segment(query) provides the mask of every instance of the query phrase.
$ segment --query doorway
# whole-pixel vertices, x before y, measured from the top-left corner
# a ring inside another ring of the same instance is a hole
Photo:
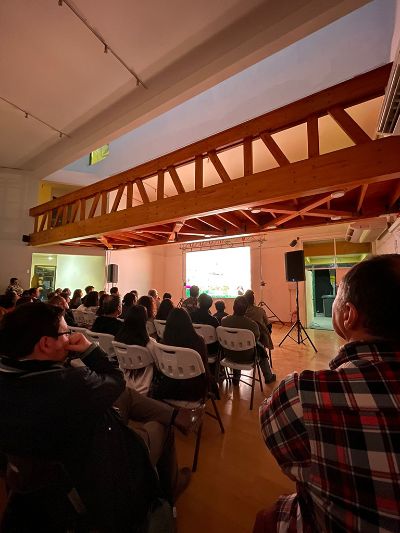
[[[308,306],[309,327],[316,329],[332,330],[332,307],[336,292],[336,269],[330,268],[318,268],[310,271],[307,277],[308,283],[307,289],[310,293],[312,306]]]

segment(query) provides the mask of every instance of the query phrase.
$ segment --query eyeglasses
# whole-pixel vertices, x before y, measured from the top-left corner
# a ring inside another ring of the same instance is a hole
[[[70,336],[72,334],[72,330],[70,329],[67,330],[62,332],[57,333],[55,336],[56,337],[58,337],[64,335]]]

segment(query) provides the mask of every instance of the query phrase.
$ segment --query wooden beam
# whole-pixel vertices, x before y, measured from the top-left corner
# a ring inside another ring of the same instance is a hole
[[[108,200],[107,196],[107,191],[103,191],[101,194],[101,215],[105,215],[107,212],[107,200]]]
[[[393,192],[389,200],[389,207],[393,207],[399,199],[400,197],[400,179],[394,184],[395,186]]]
[[[335,121],[345,132],[351,139],[355,144],[360,144],[365,143],[370,141],[371,139],[366,133],[354,120],[343,108],[338,106],[330,109],[329,114]]]
[[[218,231],[222,231],[221,232],[225,229],[222,227],[217,223],[210,217],[203,218],[197,217],[197,221],[198,220],[204,224],[205,224]]]
[[[157,175],[158,175],[157,180],[157,200],[162,200],[164,197],[164,184],[165,186],[164,177],[164,170],[158,170]]]
[[[234,180],[228,184],[222,183],[207,187],[202,190],[185,193],[184,197],[179,195],[113,213],[35,234],[31,235],[31,246],[68,241],[81,237],[97,235],[126,228],[144,228],[151,225],[172,222],[178,217],[187,219],[215,214],[265,203],[284,202],[294,197],[300,198],[317,194],[325,194],[336,190],[345,189],[368,183],[381,182],[398,178],[399,170],[400,136],[391,136],[369,142],[293,163],[288,167],[280,167],[260,172]]]
[[[111,209],[111,213],[116,212],[118,209],[119,204],[123,194],[125,186],[125,184],[121,184],[119,187],[115,198]]]
[[[167,168],[170,175],[174,185],[177,191],[178,195],[181,194],[185,193],[185,190],[180,179],[175,167],[171,166]]]
[[[356,210],[358,214],[361,210],[364,199],[368,188],[368,184],[363,184],[361,187],[361,188],[357,205],[357,209]]]
[[[195,190],[199,190],[203,188],[203,156],[201,155],[196,155],[195,160]]]
[[[143,203],[149,203],[149,198],[146,190],[142,181],[143,180],[136,180],[136,182],[135,182],[137,186]]]
[[[80,221],[84,221],[86,217],[86,200],[87,199],[83,198],[80,201]]]
[[[79,201],[76,201],[73,205],[72,207],[70,219],[70,223],[73,223],[75,220],[79,209],[80,203]]]
[[[210,160],[214,166],[222,182],[227,183],[231,181],[231,179],[229,175],[220,160],[215,150],[212,150],[208,152],[208,156]]]
[[[217,215],[218,218],[238,229],[242,229],[243,225],[240,220],[239,220],[235,217],[233,213],[225,212]]]
[[[270,133],[266,132],[260,133],[260,137],[274,158],[280,166],[284,166],[290,164],[290,162],[276,142],[272,137]]]
[[[45,212],[42,217],[41,222],[39,228],[39,232],[42,232],[44,229],[46,223],[47,217],[48,219],[49,213],[47,212]]]
[[[107,237],[103,236],[100,236],[98,239],[98,241],[102,243],[107,249],[113,249],[113,245],[108,241]]]
[[[244,175],[249,175],[253,174],[253,143],[252,145],[253,140],[252,137],[247,137],[244,139],[243,146],[243,157],[244,171]]]
[[[96,211],[101,195],[101,194],[99,191],[93,199],[92,205],[90,210],[89,213],[88,218],[93,218],[94,215]]]
[[[306,213],[319,206],[327,202],[331,196],[329,194],[323,196],[320,198],[309,203],[297,211],[291,214],[286,215],[279,218],[274,221],[274,225],[279,226],[285,223],[302,214]],[[262,228],[266,229],[267,225]]]
[[[127,190],[126,203],[126,207],[127,209],[133,206],[133,182],[131,181],[127,183]]]
[[[176,221],[171,232],[168,237],[168,242],[172,242],[176,240],[176,237],[184,225],[184,222],[182,221],[178,221],[177,223]]]
[[[384,94],[391,70],[391,64],[387,64],[374,70],[351,79],[251,120],[153,160],[105,179],[56,199],[31,209],[29,215],[34,216],[61,205],[79,200],[82,196],[89,197],[100,191],[109,191],[115,189],[121,184],[135,179],[154,176],[162,168],[183,164],[193,160],[199,154],[203,154],[221,147],[226,147],[237,144],[239,140],[250,136],[255,137],[261,132],[267,130],[271,133],[277,132],[303,123],[311,116],[323,116],[327,114],[327,109],[338,106],[347,107],[357,104]]]
[[[318,117],[314,115],[314,116],[308,118],[307,123],[307,130],[308,152],[308,158],[316,157],[320,154],[319,147],[319,136],[318,121]]]
[[[240,213],[246,218],[251,221],[254,225],[258,226],[260,225],[255,216],[248,211],[244,210],[239,210],[239,214]]]
[[[329,218],[333,216],[335,216],[343,218],[351,218],[357,215],[354,215],[356,214],[349,211],[346,211],[330,209],[318,209],[314,210],[304,213],[304,216],[310,216],[322,218]]]

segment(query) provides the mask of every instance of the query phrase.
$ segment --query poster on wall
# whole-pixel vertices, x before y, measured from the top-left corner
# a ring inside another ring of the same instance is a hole
[[[31,287],[41,287],[42,289],[40,299],[44,300],[47,299],[47,294],[50,292],[54,292],[55,288],[56,276],[56,266],[38,265],[34,265],[34,273],[31,282]]]

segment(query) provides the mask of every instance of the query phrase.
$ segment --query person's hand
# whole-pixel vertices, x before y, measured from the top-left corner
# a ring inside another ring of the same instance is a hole
[[[79,333],[73,333],[69,338],[69,342],[66,347],[67,350],[73,352],[82,353],[86,351],[91,345],[91,343],[83,334]]]

